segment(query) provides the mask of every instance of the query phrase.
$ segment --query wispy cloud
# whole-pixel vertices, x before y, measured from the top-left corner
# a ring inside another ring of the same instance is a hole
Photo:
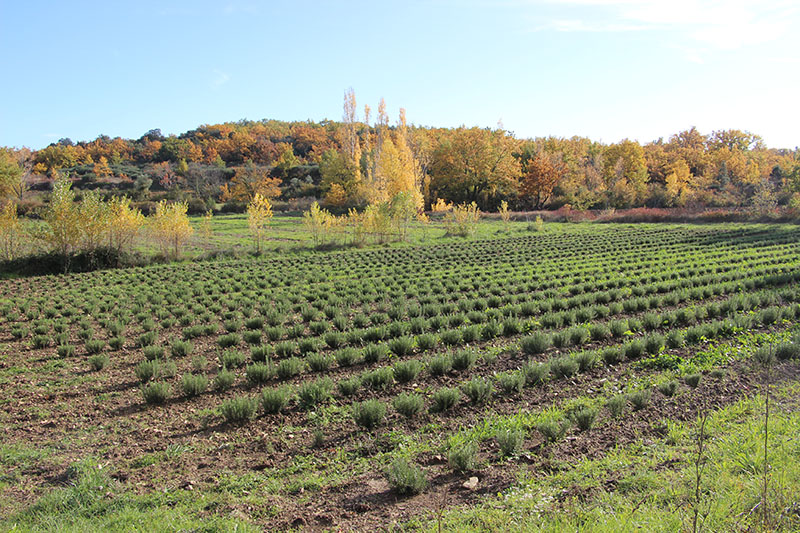
[[[227,73],[217,69],[213,69],[213,76],[210,83],[211,88],[214,90],[218,89],[230,81],[230,75]]]
[[[797,20],[800,9],[796,2],[784,0],[764,0],[757,2],[746,0],[673,0],[668,2],[663,0],[531,0],[528,5],[556,7],[558,12],[565,12],[579,16],[562,17],[552,17],[537,25],[536,30],[597,32],[602,31],[612,32],[657,30],[678,32],[685,39],[717,50],[735,50],[746,46],[778,40],[785,35]],[[585,13],[591,9],[591,18]]]

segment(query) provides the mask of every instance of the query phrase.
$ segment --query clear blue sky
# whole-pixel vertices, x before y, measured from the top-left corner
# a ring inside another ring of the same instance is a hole
[[[375,110],[382,95],[394,122],[399,107],[405,107],[410,123],[437,126],[496,126],[499,121],[519,137],[579,135],[610,143],[627,137],[644,143],[695,126],[703,132],[734,127],[762,135],[769,146],[792,148],[800,144],[800,6],[796,0],[726,1],[700,0],[447,0],[380,2],[310,1],[231,2],[191,1],[82,2],[0,0],[0,145],[40,148],[63,137],[88,141],[100,134],[136,139],[151,128],[177,134],[202,124],[249,119],[316,120],[341,118],[343,93],[349,86],[355,90],[360,109],[366,102]]]

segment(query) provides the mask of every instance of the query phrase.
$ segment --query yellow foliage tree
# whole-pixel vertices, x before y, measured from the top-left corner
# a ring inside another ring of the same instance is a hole
[[[248,220],[248,224],[256,245],[256,253],[260,253],[262,241],[264,240],[269,222],[273,215],[271,205],[268,199],[257,193],[247,206]]]
[[[683,159],[679,159],[670,165],[668,174],[665,179],[667,196],[673,205],[684,206],[691,192],[691,185],[693,177],[688,165]]]
[[[269,199],[278,197],[281,193],[279,186],[282,183],[280,179],[270,177],[266,168],[256,166],[252,161],[248,161],[245,165],[236,168],[236,173],[229,183],[224,184],[220,189],[222,201],[236,200],[245,202],[249,202],[257,194]]]
[[[472,203],[455,206],[445,217],[444,222],[447,234],[461,236],[468,236],[475,233],[481,213],[474,201]]]
[[[508,203],[506,200],[502,200],[498,212],[504,224],[505,231],[508,231],[509,227],[510,217],[510,212],[508,207]]]
[[[192,235],[193,231],[187,215],[188,207],[186,202],[167,203],[165,199],[156,205],[156,210],[149,220],[150,233],[158,243],[164,255],[174,258],[178,258],[182,247]]]
[[[71,182],[63,176],[58,176],[54,182],[49,204],[42,213],[44,225],[36,236],[43,241],[62,256],[67,257],[80,245],[82,238],[82,232],[81,215],[77,206],[74,201],[75,195],[71,188]]]
[[[82,245],[85,250],[91,252],[99,248],[110,226],[110,215],[108,206],[102,199],[99,192],[95,191],[87,191],[83,195],[83,199],[77,207],[79,224],[82,238]]]
[[[336,224],[336,217],[326,210],[322,209],[317,202],[314,202],[308,211],[304,213],[303,220],[305,227],[311,232],[314,245],[317,246],[324,244],[326,235]]]
[[[199,235],[208,243],[213,235],[213,230],[212,226],[213,214],[212,210],[208,209],[201,219],[198,230]]]
[[[105,156],[101,156],[98,162],[95,163],[93,167],[93,172],[99,177],[111,176],[113,173]]]
[[[144,224],[145,218],[138,209],[131,208],[130,203],[130,199],[126,197],[114,197],[108,202],[109,222],[109,227],[108,234],[110,247],[120,252],[127,247],[132,247],[134,241],[140,230]]]
[[[453,206],[445,200],[441,198],[437,198],[437,199],[431,206],[431,210],[436,213],[443,213],[451,210]]]
[[[343,186],[338,183],[333,183],[325,197],[325,204],[336,207],[344,206],[348,202],[348,197]]]
[[[17,207],[15,203],[11,202],[7,202],[0,210],[0,252],[5,260],[13,260],[20,248],[22,233],[22,229],[20,221],[17,215]]]

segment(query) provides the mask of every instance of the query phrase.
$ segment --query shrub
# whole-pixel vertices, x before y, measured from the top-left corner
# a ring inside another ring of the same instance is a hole
[[[257,345],[261,343],[262,338],[262,334],[260,330],[252,331],[254,330],[248,330],[243,333],[243,338],[246,343],[250,345]]]
[[[451,365],[454,370],[461,371],[467,370],[473,366],[479,356],[475,350],[461,350],[454,353],[451,357]]]
[[[151,361],[142,361],[135,367],[134,372],[136,377],[143,383],[147,382],[157,375],[159,367],[159,364],[157,360]]]
[[[99,371],[106,367],[109,361],[108,355],[104,354],[96,354],[88,357],[88,362],[91,368],[95,371]]]
[[[551,346],[551,340],[549,335],[541,332],[537,332],[529,336],[522,338],[520,342],[520,346],[523,353],[530,355],[536,355],[544,352]]]
[[[679,330],[672,330],[667,334],[666,339],[666,344],[669,348],[674,349],[681,348],[684,344],[684,340],[682,332]]]
[[[251,357],[252,361],[257,362],[265,362],[269,360],[273,353],[271,346],[267,345],[261,346],[255,346],[251,347]]]
[[[422,364],[416,360],[408,360],[410,361],[399,362],[394,365],[394,377],[398,383],[406,383],[415,379],[422,369]]]
[[[356,349],[352,348],[343,348],[335,353],[334,357],[337,363],[341,367],[347,367],[351,366],[355,363],[358,358],[358,353]]]
[[[658,390],[665,396],[670,397],[674,396],[678,389],[679,385],[678,381],[674,380],[670,380],[662,383],[657,386]]]
[[[324,341],[328,347],[332,349],[336,349],[342,346],[345,342],[345,337],[342,333],[336,332],[330,332],[325,334]]]
[[[75,346],[70,344],[60,344],[56,349],[58,356],[64,358],[73,356],[75,352]]]
[[[174,340],[170,347],[171,353],[173,357],[182,357],[186,356],[190,354],[193,348],[193,346],[191,342],[183,340]]]
[[[120,350],[124,346],[126,338],[118,335],[117,337],[113,337],[109,339],[108,343],[112,350]]]
[[[361,386],[361,382],[360,378],[356,377],[351,377],[351,378],[340,380],[337,384],[337,388],[339,392],[342,396],[348,397],[354,395]]]
[[[701,380],[702,375],[698,373],[693,374],[685,375],[684,379],[685,383],[691,387],[696,388]]]
[[[469,441],[460,445],[451,447],[448,453],[448,464],[453,470],[462,473],[469,472],[475,469],[478,449],[478,444],[474,441]]]
[[[145,358],[149,361],[153,361],[158,359],[162,359],[164,355],[164,348],[160,346],[151,345],[143,347],[143,354]]]
[[[382,402],[373,399],[354,404],[352,410],[352,414],[355,421],[358,425],[368,430],[372,429],[381,423],[385,417],[386,413],[386,405]]]
[[[482,327],[481,332],[481,339],[486,341],[491,340],[495,338],[499,335],[500,331],[500,327],[498,323],[493,321],[489,321]]]
[[[579,372],[585,372],[591,369],[596,365],[598,360],[598,356],[596,352],[592,351],[582,351],[577,353],[573,356],[575,360],[578,365]]]
[[[592,339],[592,340],[599,341],[604,340],[611,336],[611,333],[608,327],[605,324],[600,323],[596,324],[589,325],[589,333]]]
[[[396,411],[405,417],[410,418],[418,414],[423,409],[424,401],[421,395],[413,393],[403,393],[394,398],[393,402],[393,406]]]
[[[614,346],[608,347],[602,350],[601,355],[604,362],[608,365],[612,365],[617,364],[623,361],[624,357],[622,352],[619,347]]]
[[[444,354],[431,358],[428,362],[428,370],[432,376],[438,376],[446,374],[450,369],[452,365],[452,361],[450,355]]]
[[[242,366],[245,362],[246,358],[243,352],[236,350],[224,350],[219,356],[220,362],[222,366],[227,369],[237,368]]]
[[[641,357],[645,352],[645,347],[644,342],[640,339],[635,339],[627,343],[623,347],[626,358],[631,359],[637,359]]]
[[[597,416],[597,410],[590,407],[585,407],[578,410],[572,414],[572,418],[576,425],[580,431],[585,431],[590,430]]]
[[[578,364],[575,359],[569,356],[561,356],[550,360],[549,364],[551,372],[556,378],[567,378],[572,376],[578,372]]]
[[[270,379],[271,379],[275,372],[274,368],[271,364],[263,363],[254,363],[246,366],[246,376],[248,381],[253,384],[258,385],[266,383]]]
[[[385,477],[391,489],[401,495],[411,495],[421,493],[427,486],[427,480],[424,473],[421,468],[408,462],[405,458],[398,458],[393,460],[389,468],[385,473]]]
[[[238,334],[234,333],[228,333],[230,334],[223,335],[217,338],[217,344],[222,348],[229,348],[235,346],[239,344],[241,340]]]
[[[652,391],[648,389],[644,389],[636,391],[629,394],[628,399],[635,410],[640,410],[648,406],[652,395]]]
[[[503,336],[511,336],[516,335],[522,332],[522,324],[518,319],[508,318],[502,322],[501,331]]]
[[[505,457],[512,457],[517,455],[521,450],[524,442],[525,434],[522,430],[517,430],[508,429],[498,431],[495,437],[499,446],[501,455]]]
[[[546,382],[549,378],[551,370],[549,364],[545,363],[538,363],[534,361],[530,361],[521,368],[525,378],[525,384],[528,386],[540,385]]]
[[[376,363],[385,358],[388,353],[387,345],[382,344],[369,344],[364,348],[363,353],[363,358],[366,364],[372,364]]]
[[[504,394],[518,394],[522,392],[525,382],[525,376],[522,371],[508,371],[498,374],[496,378],[499,388]]]
[[[305,365],[303,361],[295,356],[281,361],[276,365],[276,373],[279,378],[283,380],[288,379],[297,375],[302,371]]]
[[[255,414],[258,403],[256,399],[244,396],[238,396],[223,402],[220,407],[220,412],[228,423],[240,423],[250,420]]]
[[[416,337],[417,348],[421,351],[425,351],[430,350],[434,348],[438,342],[438,336],[431,334],[421,334]]]
[[[792,343],[780,343],[775,348],[775,355],[778,360],[783,360],[796,359],[800,358],[800,344]]]
[[[625,396],[620,394],[607,399],[606,406],[611,416],[615,418],[619,418],[623,415],[627,400]]]
[[[297,392],[300,406],[305,409],[310,409],[320,404],[330,398],[333,385],[331,378],[324,377],[311,382],[305,383],[300,386]]]
[[[260,401],[263,409],[266,414],[276,414],[286,407],[289,401],[291,390],[287,387],[279,387],[277,388],[266,388],[261,391]]]
[[[480,377],[476,377],[461,386],[462,391],[472,404],[482,404],[489,400],[494,389],[493,385],[490,381]]]
[[[610,331],[612,335],[617,338],[622,337],[629,329],[627,320],[613,320],[610,324]]]
[[[564,419],[548,418],[537,423],[536,426],[537,431],[542,435],[546,442],[555,442],[564,437],[570,426],[570,423],[568,419]]]
[[[89,340],[85,342],[85,346],[87,354],[97,354],[101,352],[105,348],[106,342],[100,339],[93,340]],[[48,341],[43,345],[45,346],[49,344],[49,338],[45,337]],[[34,344],[36,340],[38,336],[34,338]]]
[[[204,392],[208,385],[208,379],[203,375],[187,374],[182,375],[181,384],[183,394],[187,397],[194,397]]]
[[[159,404],[164,403],[169,396],[170,392],[170,388],[168,384],[161,382],[151,382],[141,388],[142,394],[144,399],[147,404]]]
[[[224,368],[218,372],[214,382],[214,386],[217,390],[222,391],[228,390],[232,385],[235,379],[235,373]]]
[[[259,330],[263,328],[264,323],[264,319],[260,317],[254,317],[248,318],[245,322],[245,327],[249,330]]]
[[[404,356],[408,355],[413,351],[414,345],[414,339],[411,337],[405,336],[403,337],[398,337],[389,341],[388,346],[390,351],[394,354],[398,356]]]
[[[443,412],[450,409],[456,405],[460,396],[459,390],[455,388],[442,388],[433,393],[432,399],[432,404],[429,410],[433,413]]]
[[[374,389],[385,389],[392,385],[394,380],[393,369],[390,367],[384,367],[366,372],[362,375],[361,380],[362,384],[370,387]]]
[[[462,341],[462,335],[460,330],[455,329],[453,330],[448,330],[441,332],[439,336],[443,344],[450,346],[459,345]]]
[[[665,339],[663,335],[657,334],[653,334],[646,337],[644,341],[645,349],[649,354],[654,355],[658,354],[665,345]]]
[[[137,341],[139,346],[142,347],[149,346],[155,344],[157,337],[157,333],[154,331],[150,331],[141,335],[140,335]]]
[[[590,338],[590,333],[588,329],[584,327],[574,327],[569,330],[569,339],[570,343],[574,345],[579,346],[586,343]]]

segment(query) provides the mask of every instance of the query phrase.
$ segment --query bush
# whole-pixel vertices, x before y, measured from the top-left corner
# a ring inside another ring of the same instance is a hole
[[[551,340],[549,335],[541,332],[537,332],[529,336],[522,338],[520,342],[520,347],[523,353],[530,355],[540,354],[546,351],[551,345]]]
[[[461,350],[454,353],[451,357],[451,365],[454,370],[461,371],[465,371],[472,367],[478,358],[478,354],[473,350]]]
[[[424,401],[421,395],[413,393],[403,393],[394,398],[393,402],[393,406],[396,411],[407,418],[411,418],[421,412],[424,404]]]
[[[671,381],[664,382],[658,385],[658,390],[665,396],[670,397],[674,396],[678,389],[679,385],[678,381],[674,380],[669,380]]]
[[[277,388],[266,388],[262,390],[260,399],[263,410],[267,414],[276,414],[286,407],[290,398],[290,389],[287,387],[279,387]]]
[[[368,386],[374,389],[385,389],[392,385],[394,381],[393,369],[390,367],[383,367],[375,370],[366,372],[362,375],[361,380],[363,385]]]
[[[56,349],[58,356],[62,358],[70,357],[74,355],[75,351],[75,346],[70,344],[60,344]]]
[[[124,346],[126,338],[118,335],[117,337],[113,337],[109,339],[108,343],[112,350],[120,350]]]
[[[220,362],[223,368],[229,369],[241,367],[245,363],[246,359],[245,355],[241,351],[235,350],[225,350],[219,355]]]
[[[220,411],[222,415],[228,423],[240,423],[250,420],[255,414],[258,403],[256,399],[244,396],[238,396],[223,402],[220,407]]]
[[[648,406],[652,395],[652,391],[648,389],[644,389],[642,390],[634,391],[628,395],[628,399],[631,404],[635,410],[640,410]]]
[[[85,342],[85,346],[87,354],[98,354],[103,351],[106,345],[106,341],[99,339],[89,340]],[[49,345],[49,338],[45,337],[48,341],[43,345],[45,346]],[[34,345],[36,342],[37,337],[34,337]]]
[[[332,358],[323,354],[317,353],[313,353],[306,357],[306,360],[310,369],[315,372],[322,372],[327,371],[330,367],[332,362]]]
[[[261,346],[255,346],[251,347],[251,358],[253,362],[267,362],[273,354],[272,346],[266,345]]]
[[[579,366],[577,362],[570,356],[561,356],[551,360],[549,364],[551,372],[556,378],[567,378],[572,376],[577,373]]]
[[[614,365],[619,363],[623,361],[624,357],[622,352],[619,347],[614,346],[608,347],[602,350],[601,355],[604,362],[608,365]]]
[[[516,335],[522,332],[522,324],[518,319],[508,318],[502,322],[501,331],[503,336],[511,336]]]
[[[525,384],[525,376],[522,371],[508,371],[498,374],[496,378],[499,388],[504,394],[517,394],[521,393]]]
[[[155,331],[150,331],[139,336],[138,341],[138,345],[141,347],[149,346],[155,344],[158,337]]]
[[[276,371],[277,376],[282,380],[288,379],[297,375],[304,369],[304,362],[300,359],[296,357],[292,357],[287,359],[282,360],[277,364]]]
[[[169,396],[170,392],[170,388],[168,384],[161,382],[152,382],[142,387],[141,391],[144,399],[147,404],[157,404],[164,403]]]
[[[571,328],[569,331],[569,339],[570,343],[574,345],[579,346],[586,343],[590,338],[590,333],[588,329],[584,327],[580,326],[580,327]]]
[[[223,335],[217,338],[217,344],[222,348],[229,348],[235,346],[239,344],[241,340],[238,334],[234,333],[228,333],[230,334]]]
[[[685,375],[684,379],[685,383],[691,387],[696,388],[701,380],[702,375],[698,373],[693,374]]]
[[[257,345],[261,343],[262,338],[262,334],[260,330],[256,331],[248,330],[243,333],[243,338],[246,343],[250,345]]]
[[[427,365],[429,373],[434,376],[438,376],[446,374],[450,369],[452,365],[452,360],[450,355],[445,354],[434,357],[429,360]]]
[[[601,341],[606,339],[612,335],[608,327],[605,324],[599,323],[597,324],[593,324],[589,326],[589,332],[592,339],[596,341]]]
[[[476,377],[461,386],[462,391],[472,404],[482,404],[488,401],[491,397],[494,388],[492,382],[480,377]]]
[[[597,410],[589,407],[585,407],[573,413],[572,418],[580,431],[585,431],[590,430],[597,416]]]
[[[274,368],[271,364],[263,363],[254,363],[246,366],[246,375],[247,379],[251,384],[258,385],[266,383],[270,379],[272,378],[275,372]]]
[[[389,341],[388,346],[390,351],[397,356],[403,357],[412,353],[414,346],[414,339],[411,337],[405,336],[403,337],[398,337]]]
[[[385,358],[388,353],[388,349],[386,345],[382,344],[369,344],[364,348],[363,352],[363,356],[364,362],[368,364],[372,364],[376,363]]]
[[[515,430],[508,429],[498,431],[495,437],[499,446],[501,455],[505,457],[512,457],[518,455],[522,448],[524,442],[525,434],[522,430]]]
[[[99,371],[106,367],[109,361],[108,355],[104,354],[97,354],[89,357],[88,362],[93,371]]]
[[[415,379],[422,370],[422,364],[416,360],[408,360],[410,361],[399,362],[394,365],[394,377],[398,383],[408,383]]]
[[[336,332],[330,332],[324,335],[324,341],[329,348],[334,349],[340,348],[346,341],[345,337],[342,333]]]
[[[658,354],[665,345],[665,339],[663,335],[657,334],[653,334],[646,337],[644,341],[645,345],[645,349],[649,354],[654,355]]]
[[[408,462],[405,458],[398,458],[393,460],[389,468],[385,473],[385,477],[391,489],[401,495],[411,495],[421,493],[427,486],[427,480],[424,473],[421,468]]]
[[[537,431],[543,436],[546,442],[555,442],[563,438],[570,426],[570,423],[568,419],[562,419],[550,418],[539,422],[536,426]]]
[[[534,361],[530,361],[521,368],[525,378],[525,384],[528,386],[534,386],[543,384],[549,379],[551,370],[549,364],[545,363],[538,363]]]
[[[331,378],[326,377],[318,379],[313,382],[304,383],[299,388],[297,392],[300,406],[305,409],[310,409],[320,404],[330,398],[333,385]]]
[[[472,471],[476,468],[477,460],[478,444],[474,441],[469,441],[457,446],[452,446],[448,453],[448,464],[454,471],[463,473]]]
[[[361,382],[360,378],[356,377],[351,377],[351,378],[340,380],[337,384],[337,388],[339,393],[343,396],[348,397],[354,395],[361,386]]]
[[[680,348],[684,346],[684,338],[682,332],[679,330],[672,330],[667,334],[666,339],[666,344],[669,348],[674,349]]]
[[[371,430],[382,422],[386,414],[386,404],[377,400],[368,400],[353,405],[352,414],[355,421],[358,425],[368,430]]]
[[[170,347],[171,353],[173,357],[182,357],[186,356],[190,354],[193,348],[192,342],[181,340],[176,340],[172,342]]]
[[[635,339],[624,345],[623,347],[626,358],[631,359],[637,359],[641,357],[645,352],[645,345],[641,339]]]
[[[135,367],[134,371],[135,375],[140,382],[146,383],[157,375],[159,367],[159,364],[157,360],[151,361],[142,361]]]
[[[450,409],[456,405],[460,396],[459,390],[455,388],[442,388],[435,392],[432,397],[432,404],[429,410],[433,413],[439,413]]]
[[[181,381],[181,385],[183,393],[186,397],[194,397],[204,392],[208,385],[208,380],[205,375],[183,374]]]
[[[625,395],[619,394],[608,399],[606,403],[606,407],[611,415],[611,416],[615,418],[619,418],[623,415],[627,401]]]
[[[218,373],[215,379],[214,384],[215,389],[222,391],[228,390],[232,385],[235,379],[235,374],[231,371],[227,370],[223,368]]]
[[[417,348],[421,351],[426,351],[430,350],[434,348],[438,342],[438,336],[431,334],[421,334],[416,337]]]
[[[577,353],[573,356],[575,361],[578,365],[579,372],[585,372],[593,368],[597,364],[598,358],[597,353],[593,351],[582,351]]]
[[[792,343],[780,343],[775,348],[775,355],[778,360],[783,360],[796,359],[800,358],[800,344]]]

